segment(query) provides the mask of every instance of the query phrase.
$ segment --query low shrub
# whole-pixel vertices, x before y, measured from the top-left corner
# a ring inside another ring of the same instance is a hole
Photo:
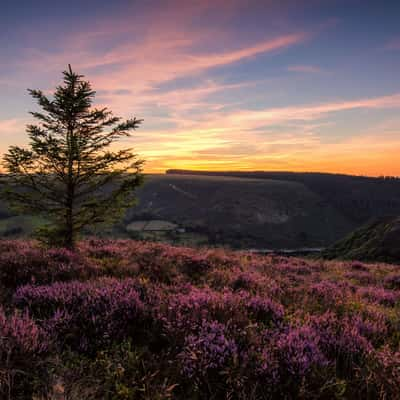
[[[19,288],[14,295],[14,302],[17,307],[24,309],[29,309],[34,317],[41,320],[43,326],[62,348],[66,346],[88,352],[96,350],[128,336],[136,336],[143,328],[146,316],[145,307],[141,300],[137,289],[138,285],[136,281],[128,279],[122,281],[111,278],[103,278],[96,281],[82,282],[55,283],[48,286],[35,286],[29,285]]]
[[[48,367],[46,357],[50,348],[50,342],[49,338],[45,333],[29,316],[27,312],[20,313],[15,312],[8,316],[5,314],[4,310],[0,308],[0,398],[9,400],[14,399],[25,399],[32,398],[33,394],[47,393],[50,380]]]
[[[79,253],[72,252],[66,249],[48,249],[42,248],[33,242],[13,241],[2,241],[0,255],[0,284],[7,288],[14,288],[28,283],[35,284],[43,284],[60,281],[67,281],[75,279],[85,280],[96,276],[100,274],[99,269],[83,255]]]
[[[70,400],[96,400],[100,399],[107,400],[125,400],[129,399],[146,400],[165,400],[174,399],[179,385],[172,380],[171,373],[171,367],[163,359],[143,348],[139,349],[129,341],[124,341],[109,348],[98,352],[92,357],[86,357],[80,353],[64,352],[61,357],[61,361],[57,369],[58,374],[64,383],[63,388],[65,397]]]

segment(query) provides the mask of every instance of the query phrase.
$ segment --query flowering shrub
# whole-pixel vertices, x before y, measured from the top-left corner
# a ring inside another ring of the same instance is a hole
[[[367,271],[370,269],[366,265],[362,263],[357,261],[353,261],[350,265],[350,267],[352,270],[361,271]]]
[[[70,352],[64,355],[64,364],[57,371],[62,378],[65,398],[73,400],[84,399],[103,399],[107,400],[118,399],[131,399],[166,400],[175,399],[175,392],[179,388],[178,384],[173,383],[172,379],[175,378],[171,373],[165,374],[168,369],[167,360],[161,359],[145,349],[139,349],[129,341],[125,341],[98,352],[92,357],[86,357],[79,353]]]
[[[49,349],[49,339],[45,334],[29,316],[26,312],[21,314],[16,313],[6,316],[3,309],[0,308],[0,398],[4,399],[23,398],[27,398],[36,390],[45,389],[47,381],[47,373],[44,367],[46,353]]]
[[[366,285],[375,284],[377,283],[377,280],[375,276],[368,271],[364,271],[363,270],[355,272],[353,271],[346,272],[344,276],[349,280],[353,280],[362,285]]]
[[[16,399],[21,391],[37,396],[51,396],[50,382],[62,378],[66,393],[74,398],[89,399],[106,392],[109,399],[164,399],[225,398],[254,400],[260,398],[309,398],[396,399],[399,385],[400,267],[395,265],[352,262],[329,262],[217,250],[180,248],[162,244],[131,241],[93,239],[80,242],[76,254],[64,249],[45,250],[33,242],[0,241],[0,286],[5,288],[0,298],[0,398],[11,385]],[[52,369],[46,365],[51,358]]]
[[[189,335],[185,340],[182,352],[178,356],[182,365],[182,372],[186,377],[195,379],[200,382],[213,372],[217,375],[227,367],[229,363],[233,363],[237,358],[237,347],[234,340],[228,338],[225,326],[215,321],[210,322],[203,320],[197,333]]]
[[[57,338],[59,343],[66,344],[82,350],[92,349],[122,338],[130,333],[137,333],[142,327],[145,316],[145,309],[136,289],[137,283],[129,279],[122,281],[111,278],[104,278],[90,283],[82,282],[55,283],[49,286],[36,286],[28,285],[20,288],[15,292],[14,301],[17,306],[28,308],[36,318],[45,321],[44,326],[51,335]]]
[[[300,327],[291,329],[280,336],[276,343],[276,350],[280,359],[282,360],[282,370],[281,375],[288,374],[298,378],[304,377],[312,369],[318,368],[326,366],[328,362],[323,353],[320,344],[321,338],[317,330],[309,326],[305,325]]]
[[[253,271],[245,271],[237,274],[238,275],[230,273],[233,278],[229,285],[235,290],[245,290],[251,292],[266,294],[267,293],[271,296],[277,296],[281,293],[281,289],[275,280],[271,279],[264,275],[259,272]]]
[[[158,309],[158,317],[162,322],[167,333],[174,341],[187,334],[197,332],[203,324],[205,319],[222,323],[237,331],[249,325],[249,323],[259,323],[264,325],[273,326],[277,325],[283,318],[283,307],[274,301],[265,297],[253,296],[245,292],[236,293],[231,291],[217,292],[207,288],[199,289],[195,287],[189,287],[189,291],[185,293],[171,294],[168,298],[163,300]]]
[[[255,296],[249,298],[246,302],[246,308],[249,313],[250,319],[270,325],[275,325],[276,327],[282,319],[284,314],[284,310],[283,306],[266,297]]]
[[[101,272],[81,254],[74,253],[66,249],[52,249],[48,250],[35,246],[31,242],[17,241],[6,241],[2,242],[0,254],[0,283],[5,287],[9,287],[14,288],[20,285],[30,283],[42,284],[57,281],[67,281],[73,279],[87,279],[97,275]]]
[[[377,383],[377,390],[376,397],[385,395],[389,398],[396,398],[399,392],[400,372],[400,350],[395,352],[391,351],[387,346],[385,346],[375,354],[370,366],[374,378]]]
[[[385,277],[384,282],[385,286],[392,289],[400,289],[400,273],[390,273]]]
[[[314,300],[320,301],[322,304],[327,306],[330,305],[340,304],[345,301],[347,296],[349,296],[350,286],[346,282],[342,282],[338,283],[329,281],[322,281],[310,285],[309,290],[312,302]]]
[[[372,333],[367,329],[371,327],[358,317],[347,317],[339,318],[331,312],[318,316],[312,316],[308,317],[308,324],[315,329],[319,336],[319,346],[322,351],[328,360],[335,364],[338,376],[353,376],[359,366],[363,364],[373,348],[372,343],[367,339]]]
[[[362,296],[373,302],[376,302],[383,305],[389,306],[393,306],[399,301],[400,297],[400,293],[379,287],[366,287],[358,289],[358,293]]]

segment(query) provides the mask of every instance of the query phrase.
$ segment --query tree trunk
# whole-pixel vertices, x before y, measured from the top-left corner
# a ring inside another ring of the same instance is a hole
[[[72,205],[72,201],[71,203],[68,207],[67,205],[66,216],[66,221],[64,245],[66,248],[73,249],[75,245],[74,235],[73,218],[72,212],[73,210]]]
[[[64,246],[70,249],[73,249],[75,245],[74,241],[75,237],[73,215],[74,192],[75,190],[74,184],[73,161],[73,141],[74,139],[73,128],[69,128],[67,140],[68,146],[68,176],[67,187],[66,210],[65,229],[65,233]]]

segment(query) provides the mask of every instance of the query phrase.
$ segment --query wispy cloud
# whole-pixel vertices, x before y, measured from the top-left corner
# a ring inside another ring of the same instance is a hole
[[[323,70],[319,67],[311,65],[290,65],[292,66],[288,66],[287,69],[289,72],[308,73],[321,73],[322,71]]]
[[[282,36],[267,40],[257,44],[228,52],[214,54],[206,54],[204,55],[191,57],[190,60],[194,62],[189,69],[193,68],[196,69],[209,68],[229,64],[264,53],[280,50],[304,41],[307,36],[305,33],[296,33]]]
[[[133,24],[107,25],[98,30],[96,34],[87,35],[83,33],[77,33],[60,43],[59,51],[51,52],[35,48],[28,50],[24,63],[30,70],[42,75],[44,70],[52,77],[70,62],[77,71],[88,72],[94,85],[101,95],[101,102],[111,107],[119,114],[128,115],[133,110],[140,110],[148,107],[152,101],[157,107],[165,107],[172,114],[201,105],[197,102],[213,93],[230,90],[247,84],[242,82],[231,85],[211,81],[207,74],[213,69],[234,65],[269,53],[274,54],[304,42],[311,36],[308,32],[288,32],[251,40],[238,40],[222,29],[215,27],[211,29],[192,29],[191,19],[195,13],[193,7],[189,7],[184,14],[185,18],[172,23],[170,18],[164,18],[152,29],[138,32],[138,27]],[[168,93],[158,88],[165,83],[180,79],[194,77],[198,78],[199,85],[178,89],[170,89]],[[99,46],[99,42],[106,39],[113,44],[106,47]],[[132,36],[133,40],[118,40],[122,31],[125,36]],[[208,103],[208,109],[222,105]],[[232,1],[231,7],[236,6],[237,1]],[[144,16],[144,20],[149,20],[149,16]]]
[[[77,52],[67,50],[72,47],[67,43],[66,47],[67,51],[57,54],[46,53],[32,48],[29,65],[38,68],[43,65],[47,65],[54,69],[64,66],[69,62],[82,69],[94,69],[107,66],[114,66],[110,70],[106,70],[102,73],[96,73],[96,80],[102,89],[113,89],[127,85],[132,81],[141,82],[144,87],[152,87],[163,82],[196,73],[201,73],[209,69],[232,64],[263,54],[278,51],[300,43],[307,39],[307,34],[302,32],[283,35],[263,40],[254,44],[237,46],[229,50],[217,51],[210,50],[199,52],[197,47],[201,47],[203,37],[194,35],[175,32],[163,32],[162,37],[157,34],[153,34],[138,43],[117,46],[108,52],[99,54],[88,45]]]
[[[329,114],[343,111],[361,109],[371,109],[400,108],[400,94],[370,98],[364,98],[356,100],[332,102],[308,105],[274,108],[268,108],[260,110],[241,110],[233,112],[229,114],[219,115],[218,121],[225,126],[232,127],[242,127],[247,129],[255,129],[259,127],[296,121],[310,121],[317,120]]]

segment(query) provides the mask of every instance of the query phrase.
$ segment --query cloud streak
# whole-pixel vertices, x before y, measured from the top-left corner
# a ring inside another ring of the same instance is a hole
[[[349,110],[362,109],[400,108],[400,94],[372,98],[368,98],[348,101],[342,101],[305,106],[293,107],[287,107],[267,109],[259,111],[241,111],[227,118],[235,123],[243,123],[252,124],[254,128],[260,124],[277,123],[277,122],[301,120],[306,121],[317,119],[327,114]]]
[[[319,67],[311,65],[292,65],[288,67],[287,66],[287,70],[290,72],[305,73],[320,73],[323,71]]]

